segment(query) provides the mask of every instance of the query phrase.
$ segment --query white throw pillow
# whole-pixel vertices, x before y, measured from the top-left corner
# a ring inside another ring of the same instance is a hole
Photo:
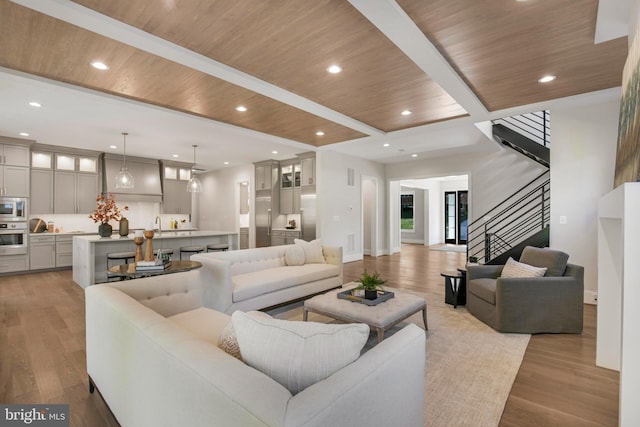
[[[510,278],[543,277],[547,269],[548,268],[542,268],[536,267],[515,261],[510,256],[503,268],[501,275],[501,277]]]
[[[276,319],[259,319],[236,310],[232,316],[232,320],[244,362],[267,375],[287,388],[293,395],[311,385],[326,378],[357,359],[369,336],[369,326],[365,324],[326,324],[313,322],[291,321]]]
[[[305,264],[305,253],[302,245],[297,245],[289,245],[285,251],[285,262],[287,266],[299,266]]]
[[[305,256],[305,263],[326,263],[323,255],[322,244],[321,240],[317,239],[310,242],[298,239],[294,239],[294,244],[299,245],[303,248]]]
[[[235,331],[232,320],[229,322],[222,331],[219,337],[218,343],[218,347],[225,351],[225,352],[238,359],[242,360],[242,358]],[[263,312],[257,311],[252,311],[245,313],[249,316],[252,316],[258,318],[272,318],[269,314]]]

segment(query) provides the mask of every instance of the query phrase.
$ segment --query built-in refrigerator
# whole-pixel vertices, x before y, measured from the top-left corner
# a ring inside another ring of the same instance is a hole
[[[302,240],[309,241],[316,239],[316,195],[315,186],[303,186],[301,190],[300,211],[300,220],[301,236]]]
[[[266,194],[260,195],[256,194],[255,205],[255,217],[256,239],[256,247],[266,247],[271,246],[271,237],[272,215],[272,196]]]

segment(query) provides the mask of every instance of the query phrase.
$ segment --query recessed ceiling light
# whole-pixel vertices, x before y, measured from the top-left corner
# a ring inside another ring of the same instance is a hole
[[[29,133],[24,132],[20,132],[19,136],[20,135],[26,137],[30,136],[29,135]]]
[[[173,158],[177,158],[180,156],[177,154],[173,154],[172,156]]]
[[[236,107],[236,110],[240,112],[244,112],[248,110],[247,109],[246,107],[241,105],[241,106]]]
[[[229,165],[229,161],[224,161],[223,164],[225,165]]]
[[[552,81],[556,79],[556,76],[552,75],[547,75],[545,76],[544,76],[537,81],[540,83],[547,83]]]
[[[337,74],[341,72],[342,70],[343,69],[339,66],[334,64],[334,65],[329,66],[327,69],[328,72],[332,74]]]
[[[112,149],[116,149],[119,148],[115,145],[110,145],[109,148]]]
[[[98,61],[94,61],[90,63],[93,67],[99,70],[108,70],[109,68],[105,63]]]
[[[401,112],[401,115],[406,116],[413,114],[411,113],[413,112],[409,110],[405,110]]]
[[[324,134],[324,132],[322,131],[317,131],[316,134],[318,136],[323,136]]]
[[[385,143],[384,142],[383,147],[389,147],[390,145],[390,143]]]
[[[414,158],[418,157],[418,154],[412,154],[411,158],[412,157]]]
[[[30,106],[38,108],[42,106],[41,104],[35,101],[31,101],[33,102],[29,102],[29,104]]]
[[[278,154],[278,151],[274,150],[273,149],[272,154]]]

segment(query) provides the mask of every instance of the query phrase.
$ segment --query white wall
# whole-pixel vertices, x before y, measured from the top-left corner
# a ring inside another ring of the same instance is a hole
[[[597,291],[597,205],[599,198],[613,189],[619,108],[619,99],[606,103],[562,110],[551,110],[552,147],[551,152],[551,213],[550,246],[566,252],[570,255],[569,262],[585,266],[585,299],[589,303]],[[566,224],[560,224],[560,216],[566,217]]]
[[[196,195],[198,201],[193,205],[197,207],[198,223],[198,228],[202,230],[239,231],[240,224],[239,203],[239,183],[243,181],[249,182],[250,208],[250,226],[249,243],[250,247],[255,247],[254,214],[255,198],[254,165],[245,165],[199,175],[198,176],[202,183],[203,192]]]
[[[374,162],[330,151],[319,151],[316,156],[316,160],[318,236],[325,244],[343,247],[344,261],[350,261],[362,259],[364,250],[363,245],[362,222],[363,217],[361,191],[363,175],[377,179],[378,183],[377,236],[378,234],[376,253],[382,253],[387,244],[384,226],[386,222],[386,207],[384,166]],[[347,186],[347,168],[352,168],[354,172],[354,187]]]

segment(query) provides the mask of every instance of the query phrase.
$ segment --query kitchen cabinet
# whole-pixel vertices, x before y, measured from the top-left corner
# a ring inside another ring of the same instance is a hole
[[[301,164],[295,161],[281,162],[281,171],[280,206],[279,214],[292,214],[300,212],[300,204]]]
[[[0,144],[0,164],[14,166],[29,167],[29,155],[30,149],[28,146],[16,145],[4,144]]]
[[[28,167],[24,167],[8,165],[0,165],[0,196],[19,197],[29,197],[29,180],[30,176]]]
[[[16,272],[21,271],[25,271],[29,269],[29,255],[12,255],[10,256],[4,256],[0,257],[0,273]]]
[[[73,244],[72,242],[73,236],[69,235],[56,235],[55,238],[55,263],[56,267],[72,267],[72,248]]]
[[[280,230],[274,229],[276,230],[272,230],[271,237],[271,245],[274,246],[294,244],[294,239],[300,239],[300,230]]]
[[[301,185],[304,186],[315,185],[315,168],[316,170],[315,164],[316,160],[315,157],[307,157],[301,159],[300,164],[301,162]]]
[[[189,167],[167,166],[164,169],[163,203],[162,208],[164,214],[177,214],[186,215],[191,214],[191,207],[192,193],[187,191],[188,182],[191,177],[191,171]]]
[[[273,175],[274,169],[272,163],[264,165],[256,165],[255,169],[256,177],[256,190],[272,190],[273,185],[275,180],[273,179]]]
[[[54,211],[54,202],[53,198],[54,192],[54,186],[53,171],[51,170],[32,169],[30,183],[31,187],[30,204],[30,212],[32,215],[37,214],[52,214]]]
[[[240,228],[239,239],[239,249],[245,249],[249,248],[249,228],[247,227],[242,227]]]
[[[95,209],[97,196],[100,192],[99,183],[99,176],[96,174],[90,174],[71,172],[56,171],[54,181],[54,213],[59,214],[90,213]]]
[[[55,236],[51,235],[52,236],[31,236],[30,239],[29,251],[30,259],[30,269],[32,270],[56,268],[56,247]]]

